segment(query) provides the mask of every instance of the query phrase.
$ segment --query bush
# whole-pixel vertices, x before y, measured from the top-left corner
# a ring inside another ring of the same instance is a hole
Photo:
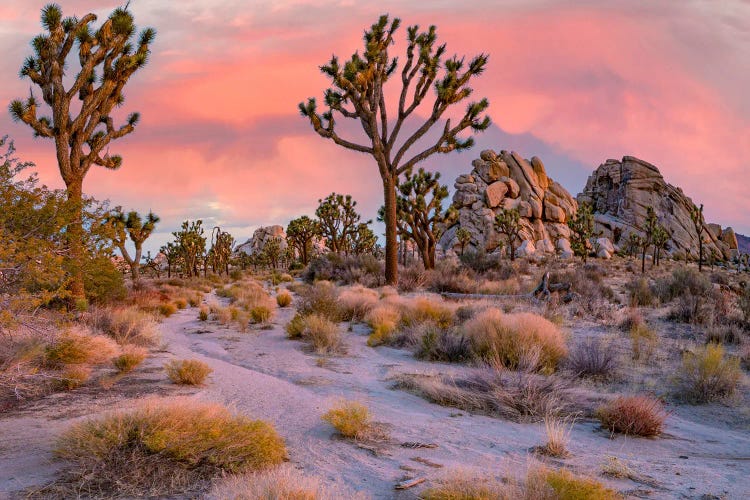
[[[254,323],[266,323],[270,320],[272,313],[271,309],[269,307],[260,305],[253,307],[250,311],[250,315]]]
[[[567,366],[579,376],[590,377],[610,378],[618,368],[617,357],[614,350],[599,339],[595,338],[591,338],[577,345],[575,349],[570,353],[567,359]]]
[[[470,360],[472,356],[471,344],[465,336],[450,329],[444,329],[434,325],[427,325],[426,329],[421,338],[419,346],[416,353],[417,358],[433,361],[452,362],[466,362]]]
[[[313,314],[304,318],[304,325],[302,333],[302,337],[310,342],[318,354],[336,353],[340,353],[344,351],[344,345],[338,325],[325,317],[317,314]]]
[[[202,307],[199,311],[198,319],[203,322],[207,321],[209,317],[209,308],[207,307]]]
[[[407,292],[412,292],[423,287],[427,280],[427,274],[424,268],[421,264],[417,264],[405,267],[400,269],[398,279],[398,287],[399,291],[409,293]]]
[[[61,335],[45,348],[45,364],[52,367],[59,368],[65,365],[101,364],[109,362],[118,350],[117,344],[110,338],[98,335],[91,335],[87,332],[70,330]]]
[[[662,404],[659,400],[646,396],[620,396],[598,409],[596,415],[603,428],[615,433],[648,437],[657,436],[662,432],[664,422],[667,416]]]
[[[545,483],[551,487],[555,494],[555,500],[611,500],[620,499],[621,496],[612,490],[607,488],[601,483],[591,478],[577,476],[570,472],[564,469],[555,470],[547,469],[543,469],[538,472]]]
[[[287,334],[287,338],[294,339],[301,338],[303,334],[305,326],[305,317],[298,313],[290,320],[290,322],[285,326],[285,330]]]
[[[678,373],[678,381],[681,395],[691,402],[696,403],[705,403],[731,396],[736,390],[740,382],[742,375],[739,365],[739,359],[735,357],[726,357],[723,346],[719,344],[709,344],[699,348],[694,352],[688,352],[684,353],[681,367]]]
[[[174,305],[180,310],[187,308],[188,304],[188,300],[185,298],[178,298],[174,300]]]
[[[182,493],[209,476],[258,470],[283,463],[287,456],[284,442],[270,424],[234,414],[221,405],[204,403],[186,399],[175,401],[152,400],[142,404],[134,410],[119,412],[75,424],[58,440],[55,453],[68,462],[66,478],[70,496],[121,497],[156,497]]]
[[[658,336],[654,330],[650,328],[645,324],[635,324],[631,329],[629,333],[631,339],[632,353],[633,360],[640,360],[642,357],[647,360],[651,358],[658,344]]]
[[[403,325],[408,326],[428,322],[433,323],[442,328],[447,328],[453,324],[455,315],[454,309],[441,300],[440,301],[423,297],[418,297],[410,301],[405,301],[401,303],[401,316],[400,321]]]
[[[338,301],[339,311],[342,319],[346,321],[362,321],[368,312],[376,306],[379,300],[379,294],[374,290],[360,286],[354,286],[350,288],[342,290],[338,297]]]
[[[292,297],[290,293],[286,291],[282,291],[276,295],[276,301],[278,306],[284,308],[290,305],[292,301]]]
[[[487,361],[496,362],[511,369],[518,368],[529,354],[537,352],[539,358],[538,367],[542,372],[550,373],[555,371],[559,362],[567,353],[564,337],[556,325],[540,316],[530,313],[516,313],[506,315],[496,309],[487,309],[465,323],[463,329],[478,357]]]
[[[123,353],[113,359],[113,363],[120,373],[127,373],[131,371],[143,362],[147,355],[146,349],[135,346],[128,346],[123,349]]]
[[[342,401],[322,416],[322,419],[332,425],[339,433],[343,437],[354,439],[360,439],[366,437],[372,426],[370,414],[368,408],[361,403],[354,401]]]
[[[657,294],[663,303],[669,302],[676,297],[680,297],[685,295],[702,296],[708,294],[712,289],[712,284],[708,278],[695,269],[686,267],[679,267],[673,271],[671,278],[670,277],[657,280],[656,287]]]
[[[127,295],[127,291],[122,273],[115,267],[110,258],[104,256],[100,256],[93,259],[86,259],[84,266],[84,285],[87,299],[94,304],[103,304],[115,302],[123,300]]]
[[[570,438],[570,434],[575,421],[574,419],[564,418],[558,418],[548,414],[544,419],[545,433],[547,437],[547,443],[539,450],[544,454],[552,457],[563,458],[569,455],[567,448]]]
[[[398,307],[392,303],[382,303],[367,313],[365,320],[372,329],[372,331],[368,338],[367,344],[372,347],[389,342],[395,332],[401,317]]]
[[[160,334],[155,321],[152,315],[141,311],[133,307],[125,308],[103,309],[95,309],[89,317],[89,323],[91,327],[113,338],[118,344],[123,345],[131,344],[146,347],[150,347],[158,345],[160,341]]]
[[[462,269],[445,260],[437,262],[435,269],[428,271],[426,286],[429,290],[438,293],[473,293],[476,289],[476,277],[471,270]]]
[[[631,307],[647,306],[651,306],[656,303],[656,299],[650,287],[648,280],[644,277],[640,277],[632,280],[624,286],[628,292],[629,298],[629,303]]]
[[[303,315],[317,314],[324,316],[330,320],[336,322],[340,321],[340,313],[338,303],[338,291],[335,285],[326,281],[320,281],[308,287],[301,291],[298,303],[298,312]]]
[[[60,375],[59,384],[60,388],[67,390],[73,390],[85,384],[89,379],[91,375],[91,370],[88,366],[82,365],[70,365],[65,367]]]
[[[205,363],[199,360],[193,359],[188,359],[184,360],[173,360],[166,364],[165,369],[170,380],[175,384],[188,385],[201,385],[213,370]]]
[[[738,305],[743,315],[743,317],[746,323],[750,324],[750,283],[743,288],[738,301]]]
[[[301,276],[305,282],[310,283],[322,280],[329,281],[346,285],[358,283],[370,287],[376,287],[384,285],[384,265],[373,256],[366,254],[358,256],[342,256],[331,252],[325,255],[312,260]]]
[[[159,304],[158,310],[160,314],[166,317],[169,317],[176,312],[177,312],[177,307],[175,304],[171,303],[164,303],[160,305]]]

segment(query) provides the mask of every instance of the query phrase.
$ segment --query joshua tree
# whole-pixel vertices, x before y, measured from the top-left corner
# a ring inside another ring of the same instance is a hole
[[[178,251],[184,265],[184,272],[190,277],[199,275],[199,263],[205,253],[206,239],[203,235],[204,231],[202,225],[202,220],[198,220],[193,222],[187,221],[183,222],[179,231],[173,233],[176,239],[176,243]]]
[[[657,224],[652,236],[652,240],[654,248],[654,265],[659,266],[661,259],[661,254],[662,250],[666,249],[667,244],[670,238],[670,234],[664,226]]]
[[[275,270],[278,266],[279,261],[283,253],[281,237],[272,237],[265,242],[262,249],[261,255],[271,266]]]
[[[591,238],[595,236],[593,210],[590,204],[586,203],[582,203],[577,210],[576,215],[568,220],[568,226],[571,231],[570,240],[571,238],[571,247],[576,255],[580,255],[584,263],[587,261],[589,250],[589,243]]]
[[[344,253],[348,254],[351,249],[351,242],[353,235],[358,229],[361,217],[356,211],[357,202],[352,199],[351,195],[344,195],[332,193],[327,197],[319,202],[319,206],[316,211],[322,236],[326,237],[326,244],[330,250],[336,253]]]
[[[635,232],[631,232],[628,236],[625,246],[627,254],[632,258],[637,254],[642,245],[642,240],[640,236]]]
[[[152,234],[156,224],[161,220],[153,212],[149,212],[144,221],[143,217],[136,211],[131,211],[126,214],[122,211],[122,208],[118,206],[107,216],[106,223],[111,229],[113,243],[119,250],[123,258],[128,265],[131,273],[131,279],[135,282],[139,281],[143,242]],[[128,238],[133,242],[135,251],[132,257],[128,251],[126,245]]]
[[[75,299],[84,299],[83,261],[84,257],[83,210],[83,180],[93,164],[115,170],[122,165],[122,157],[108,154],[108,143],[133,132],[139,119],[139,113],[131,113],[123,125],[116,128],[110,112],[124,102],[123,89],[132,75],[146,64],[155,33],[150,27],[140,32],[136,45],[132,44],[136,30],[132,14],[125,8],[117,8],[97,30],[91,26],[98,18],[92,13],[81,18],[71,17],[63,18],[61,8],[54,3],[42,8],[41,21],[45,31],[32,40],[34,54],[26,59],[20,71],[21,77],[28,78],[40,88],[43,101],[51,110],[51,117],[38,116],[39,104],[32,91],[26,101],[16,100],[10,104],[10,112],[15,120],[23,122],[32,128],[36,137],[54,138],[59,170],[65,183],[72,214],[67,233],[70,251],[71,293]],[[65,72],[68,67],[81,68],[77,75]],[[77,56],[67,58],[77,45]]]
[[[464,254],[465,246],[470,243],[471,239],[471,233],[466,229],[462,227],[459,227],[456,232],[456,237],[458,241],[460,246],[461,256],[465,255]]]
[[[212,268],[214,272],[220,274],[223,272],[229,275],[229,263],[235,241],[233,237],[227,232],[222,231],[220,227],[214,227],[211,236],[212,247],[209,253]]]
[[[169,242],[160,248],[160,253],[164,255],[167,263],[168,278],[171,278],[172,268],[179,262],[181,258],[181,254],[177,243]]]
[[[287,241],[297,252],[303,264],[307,265],[309,261],[313,240],[321,234],[320,224],[316,221],[307,216],[302,216],[291,220],[287,228]]]
[[[699,258],[698,263],[699,267],[699,271],[702,271],[703,257],[703,235],[704,229],[703,204],[698,207],[694,204],[690,213],[698,241],[699,249]]]
[[[647,209],[647,216],[643,228],[644,235],[641,239],[641,245],[642,273],[645,273],[645,258],[648,250],[654,242],[654,236],[659,230],[659,223],[655,212],[653,208],[649,206]]]
[[[383,184],[386,234],[386,281],[394,286],[398,282],[397,213],[396,191],[399,177],[433,154],[468,149],[474,144],[471,137],[464,139],[457,137],[463,130],[484,131],[490,124],[490,118],[481,116],[490,104],[485,99],[470,103],[457,123],[447,118],[442,126],[438,125],[448,109],[472,95],[470,80],[484,71],[489,56],[481,54],[466,62],[464,58],[456,56],[443,60],[446,49],[445,44],[438,45],[435,25],[420,33],[417,25],[408,28],[405,62],[400,74],[400,91],[396,114],[390,120],[387,115],[388,101],[385,91],[390,78],[397,74],[397,58],[390,58],[389,50],[401,20],[384,15],[364,34],[364,50],[353,54],[350,59],[342,63],[336,55],[320,69],[331,81],[331,86],[325,93],[326,112],[318,113],[316,99],[310,98],[298,107],[319,135],[345,148],[371,155],[377,165]],[[367,138],[361,143],[343,138],[336,127],[336,117],[357,120]],[[434,86],[434,102],[422,120],[413,114]],[[400,136],[405,124],[411,117],[415,123],[404,128],[409,131],[405,137]],[[437,135],[427,137],[428,132],[436,125],[442,129]],[[419,147],[422,138],[430,143]]]
[[[351,252],[355,255],[361,255],[367,253],[374,253],[377,241],[377,238],[372,230],[368,226],[369,222],[367,223],[359,223],[355,232],[352,233],[350,241]]]
[[[511,261],[515,261],[515,242],[518,238],[522,228],[520,222],[520,215],[518,210],[514,208],[512,209],[503,209],[496,215],[494,223],[499,232],[506,235],[509,254]]]

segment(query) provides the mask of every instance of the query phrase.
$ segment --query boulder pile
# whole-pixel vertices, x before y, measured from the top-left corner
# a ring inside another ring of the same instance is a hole
[[[281,241],[281,246],[282,250],[287,248],[286,233],[283,227],[279,225],[273,225],[271,226],[259,227],[253,234],[252,238],[248,240],[244,243],[236,247],[235,252],[243,252],[249,256],[261,254],[265,246],[272,238],[279,238]]]

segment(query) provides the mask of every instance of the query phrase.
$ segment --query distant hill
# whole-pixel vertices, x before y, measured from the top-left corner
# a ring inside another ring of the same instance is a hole
[[[750,253],[750,237],[739,234],[736,234],[738,242],[738,248],[741,253]]]

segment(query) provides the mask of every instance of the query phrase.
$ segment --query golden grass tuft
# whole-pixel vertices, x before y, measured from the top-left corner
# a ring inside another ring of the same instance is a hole
[[[169,378],[173,383],[183,385],[201,385],[212,371],[208,364],[196,359],[187,359],[185,360],[173,360],[166,364],[165,369]]]
[[[401,307],[401,316],[400,320],[403,325],[408,326],[429,322],[433,323],[442,328],[447,328],[453,324],[455,317],[455,313],[454,308],[450,306],[443,301],[424,297],[418,297],[409,301],[403,301]]]
[[[60,388],[67,390],[72,390],[82,386],[88,381],[91,375],[91,368],[85,365],[68,365],[61,371],[59,383]]]
[[[486,309],[465,323],[463,329],[465,334],[469,339],[476,354],[484,360],[495,362],[512,369],[522,367],[530,353],[538,353],[538,367],[541,372],[550,373],[555,371],[561,359],[568,354],[564,336],[557,326],[541,316],[530,313],[503,314],[499,309]]]
[[[284,290],[276,295],[276,301],[278,306],[282,308],[288,307],[292,301],[292,295],[288,291]]]
[[[75,365],[90,364],[94,365],[106,363],[118,352],[119,348],[114,340],[100,335],[91,335],[88,331],[81,329],[72,329],[63,333],[52,343],[45,348],[45,364],[52,367],[61,367],[67,365]]]
[[[680,392],[683,397],[693,403],[705,403],[722,399],[733,395],[736,391],[742,378],[742,372],[740,366],[739,358],[725,355],[724,347],[720,344],[709,344],[690,352],[684,353],[681,366],[678,373],[678,381],[680,385]]]
[[[642,395],[635,396],[620,396],[604,405],[597,410],[596,415],[604,429],[622,434],[649,437],[660,435],[667,415],[660,400]]]
[[[202,306],[199,311],[198,317],[199,321],[206,322],[209,318],[210,309],[206,306]]]
[[[372,347],[383,344],[388,342],[396,331],[399,322],[401,318],[400,310],[396,304],[385,301],[366,313],[365,320],[372,330],[366,344]]]
[[[113,363],[114,365],[120,373],[128,373],[141,364],[145,359],[148,353],[148,351],[144,348],[136,346],[126,346],[121,354],[113,359]]]
[[[370,413],[368,408],[360,402],[343,400],[323,415],[322,419],[332,425],[339,433],[342,437],[353,439],[361,439],[366,437],[371,430],[372,424]]]
[[[360,285],[356,285],[345,289],[340,292],[338,298],[338,304],[342,319],[346,321],[362,321],[370,310],[371,310],[378,304],[379,298],[378,292]]]
[[[305,317],[298,313],[289,321],[285,327],[287,338],[292,339],[297,339],[301,338],[304,332],[305,324]]]
[[[301,336],[311,344],[317,353],[322,354],[342,353],[345,349],[341,333],[338,325],[324,316],[316,314],[312,314],[304,318],[304,324]]]
[[[160,335],[153,315],[142,311],[134,307],[122,307],[118,308],[98,308],[91,313],[89,323],[91,327],[113,338],[118,344],[123,345],[131,344],[146,347],[157,346],[160,342]]]
[[[623,497],[616,492],[608,488],[603,484],[595,479],[576,475],[569,471],[564,469],[555,470],[542,467],[540,469],[529,473],[532,477],[536,475],[554,491],[556,500],[619,500]]]
[[[250,316],[253,322],[257,324],[264,324],[269,322],[271,318],[272,314],[271,308],[266,305],[257,305],[250,310]]]
[[[567,448],[575,421],[575,417],[568,417],[560,418],[553,415],[546,415],[544,418],[544,425],[547,441],[545,445],[540,448],[540,452],[551,457],[562,458],[569,456]]]
[[[186,399],[171,401],[152,399],[132,410],[118,412],[75,424],[58,440],[55,450],[56,455],[66,460],[68,467],[58,489],[66,488],[72,496],[119,497],[164,496],[183,492],[204,479],[227,473],[241,473],[263,469],[280,464],[286,459],[286,448],[283,440],[269,423],[234,414],[223,406]]]
[[[639,360],[642,358],[649,361],[658,345],[658,336],[654,330],[649,327],[644,323],[635,323],[630,329],[629,335],[631,339],[632,357],[635,360]]]
[[[169,317],[173,314],[177,312],[178,308],[174,303],[163,303],[158,306],[158,310],[161,315],[165,317]]]

